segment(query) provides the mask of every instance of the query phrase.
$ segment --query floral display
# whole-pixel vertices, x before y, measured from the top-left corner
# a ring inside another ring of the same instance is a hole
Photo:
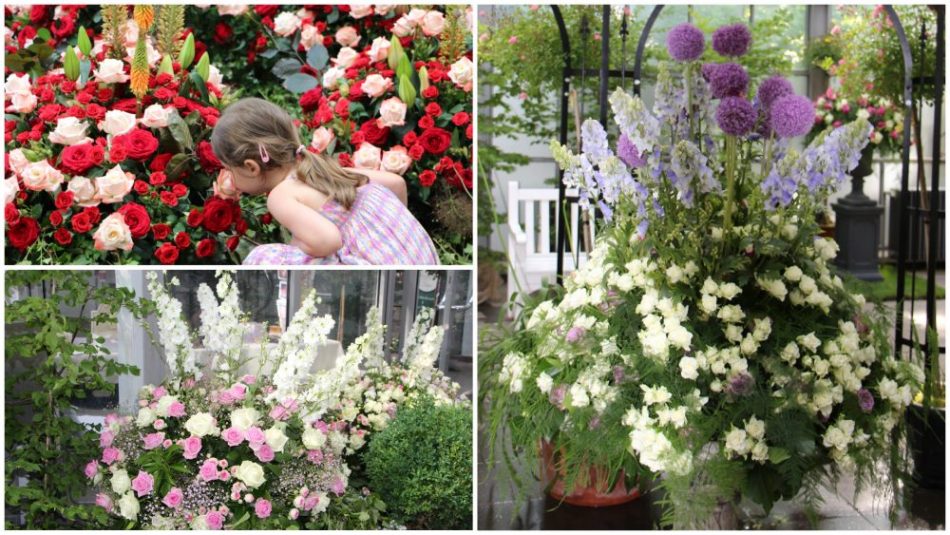
[[[149,289],[157,305],[159,336],[170,372],[163,385],[143,387],[136,415],[108,415],[100,437],[101,457],[89,461],[84,473],[98,488],[96,503],[132,527],[166,529],[304,528],[326,525],[328,517],[338,517],[358,528],[394,527],[392,522],[378,516],[385,507],[371,489],[355,487],[350,476],[362,472],[361,454],[371,437],[396,417],[402,402],[424,396],[440,404],[466,404],[459,396],[459,388],[434,367],[444,332],[441,327],[429,328],[429,316],[422,314],[414,325],[402,357],[389,363],[383,347],[385,329],[375,308],[368,314],[368,331],[356,340],[330,370],[310,372],[316,345],[326,340],[335,323],[330,316],[316,316],[317,294],[312,291],[295,314],[277,345],[254,364],[241,355],[242,325],[236,286],[227,273],[220,276],[216,289],[221,302],[206,284],[198,289],[202,323],[197,334],[190,333],[181,316],[181,306],[150,271]],[[211,353],[210,362],[197,363],[191,339],[199,339]]]
[[[769,511],[778,500],[798,500],[817,508],[821,480],[854,472],[858,488],[880,479],[884,463],[895,490],[903,469],[897,456],[905,411],[924,376],[919,367],[891,355],[884,316],[867,306],[863,296],[850,293],[830,263],[839,248],[833,240],[819,237],[815,215],[856,164],[873,128],[864,116],[820,134],[800,149],[794,141],[811,130],[817,110],[781,76],[752,87],[740,60],[749,46],[749,32],[733,25],[712,34],[712,49],[732,63],[700,64],[708,39],[699,29],[687,24],[672,28],[666,43],[674,63],[659,66],[654,110],[619,88],[609,98],[618,135],[612,140],[606,126],[589,119],[581,126],[581,154],[553,141],[551,148],[568,188],[578,188],[581,206],[606,217],[585,264],[567,278],[554,297],[527,306],[512,333],[481,354],[480,382],[489,437],[508,436],[530,466],[539,466],[541,443],[551,443],[567,490],[594,487],[605,494],[622,480],[627,489],[657,486],[665,492],[663,524],[701,529],[720,507],[744,497]],[[591,469],[609,476],[603,489],[587,477]]]
[[[816,109],[815,122],[809,137],[814,137],[826,129],[839,127],[857,119],[867,120],[873,126],[869,135],[870,146],[878,149],[884,154],[899,152],[902,147],[904,113],[887,98],[863,93],[855,99],[845,98],[838,89],[830,88],[813,103]]]

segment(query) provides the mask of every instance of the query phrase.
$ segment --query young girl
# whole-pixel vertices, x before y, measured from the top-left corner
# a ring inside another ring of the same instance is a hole
[[[269,244],[256,247],[244,260],[244,264],[263,265],[325,264],[436,265],[438,259],[433,243],[423,228],[406,207],[406,186],[403,177],[389,172],[341,167],[335,160],[320,154],[312,154],[303,144],[289,114],[269,101],[246,97],[227,107],[215,127],[211,139],[214,153],[232,175],[235,188],[246,194],[268,194],[267,207],[274,218],[290,232],[293,238],[290,244]]]

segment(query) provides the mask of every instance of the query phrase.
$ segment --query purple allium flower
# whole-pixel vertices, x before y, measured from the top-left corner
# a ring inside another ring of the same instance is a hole
[[[863,412],[868,413],[873,409],[874,405],[874,398],[870,391],[862,387],[857,393],[860,408]]]
[[[744,94],[748,86],[749,78],[747,71],[740,65],[733,63],[718,64],[714,69],[710,69],[710,87],[714,98],[720,99],[732,96],[740,96]]]
[[[672,58],[677,61],[684,62],[692,61],[697,59],[702,55],[705,45],[705,40],[702,31],[691,24],[687,23],[682,23],[672,28],[667,35],[667,44],[668,50]]]
[[[726,391],[730,394],[737,396],[744,396],[751,393],[755,382],[754,378],[750,375],[746,373],[740,373],[729,380],[726,386]]]
[[[735,24],[722,26],[713,33],[712,40],[713,49],[722,56],[733,57],[738,57],[744,55],[748,50],[752,38],[751,33],[745,24]]]
[[[760,104],[764,109],[768,110],[775,101],[777,99],[783,96],[789,95],[794,93],[794,89],[791,83],[786,78],[776,75],[764,80],[759,86],[757,93],[758,100]]]
[[[751,103],[740,97],[727,97],[722,100],[716,113],[716,119],[719,126],[722,131],[727,134],[739,137],[745,135],[751,131],[755,124],[756,118],[756,114]]]
[[[715,63],[704,63],[701,68],[701,73],[705,81],[709,82],[712,77],[714,72],[719,65]]]
[[[625,135],[621,134],[618,141],[617,149],[617,153],[620,159],[632,168],[636,168],[643,167],[646,163],[646,159],[640,156],[637,146]]]
[[[815,113],[813,104],[807,97],[796,95],[785,95],[775,100],[772,105],[770,113],[770,120],[772,128],[777,136],[781,138],[791,138],[803,135],[809,132],[813,126]]]

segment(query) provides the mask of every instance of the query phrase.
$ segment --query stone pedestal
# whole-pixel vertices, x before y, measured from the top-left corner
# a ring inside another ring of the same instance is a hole
[[[861,280],[872,281],[882,280],[878,267],[877,246],[883,208],[863,193],[864,178],[872,173],[873,146],[869,145],[862,152],[861,161],[851,173],[852,179],[852,188],[851,193],[832,206],[836,215],[835,238],[840,248],[835,264]]]

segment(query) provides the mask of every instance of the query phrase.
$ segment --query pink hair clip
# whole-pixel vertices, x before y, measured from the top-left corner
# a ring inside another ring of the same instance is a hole
[[[297,156],[301,156],[304,152],[306,150],[305,146],[301,144],[298,147],[296,150],[296,154]]]
[[[262,163],[266,163],[269,162],[270,158],[266,150],[262,144],[259,144],[259,153]]]

